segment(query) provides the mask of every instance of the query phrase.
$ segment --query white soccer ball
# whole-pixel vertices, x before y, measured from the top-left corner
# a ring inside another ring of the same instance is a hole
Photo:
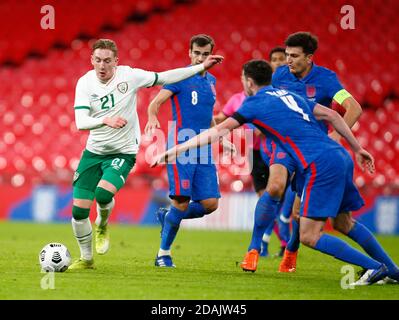
[[[47,272],[63,272],[67,270],[71,263],[71,256],[69,251],[66,246],[60,243],[49,243],[40,251],[39,256],[39,260],[41,269]]]

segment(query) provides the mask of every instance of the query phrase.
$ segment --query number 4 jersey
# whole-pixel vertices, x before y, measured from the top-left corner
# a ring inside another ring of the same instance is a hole
[[[86,149],[93,153],[102,155],[119,153],[128,154],[136,154],[138,151],[141,133],[137,111],[137,90],[142,87],[151,87],[156,81],[156,73],[150,72],[126,66],[117,66],[113,77],[106,83],[101,83],[97,77],[94,69],[88,72],[77,81],[74,109],[85,109],[89,110],[89,116],[95,118],[114,117],[119,116],[127,120],[126,126],[120,129],[116,129],[103,125],[91,130],[87,143]]]
[[[271,86],[267,86],[260,89],[256,95],[247,98],[241,107],[232,117],[241,123],[250,122],[257,126],[264,134],[270,137],[295,159],[299,169],[303,171],[321,154],[328,152],[329,150],[342,148],[341,146],[328,137],[321,129],[317,121],[313,115],[313,110],[316,103],[305,99],[293,93],[284,90],[276,89]]]

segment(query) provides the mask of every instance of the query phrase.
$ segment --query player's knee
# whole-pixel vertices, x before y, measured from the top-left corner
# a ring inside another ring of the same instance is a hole
[[[313,248],[315,247],[319,237],[317,236],[319,235],[314,235],[313,233],[304,231],[300,231],[300,242],[304,245]]]
[[[101,187],[97,187],[95,191],[95,197],[98,203],[102,205],[105,205],[111,202],[114,196],[115,195],[111,192]]]
[[[89,217],[90,209],[88,208],[82,208],[74,205],[72,208],[72,215],[75,220],[79,220],[86,219]]]
[[[344,234],[348,234],[352,228],[353,227],[353,223],[351,219],[345,219],[347,218],[341,219],[337,219],[337,218],[332,221],[332,225],[334,229]]]
[[[269,182],[266,188],[266,192],[268,192],[271,197],[275,198],[279,198],[281,199],[284,193],[285,187],[285,182],[279,179],[276,179]]]
[[[217,199],[213,201],[209,201],[206,205],[203,205],[206,212],[205,211],[205,215],[209,214],[217,210],[218,206],[218,201]]]
[[[178,203],[180,202],[175,202],[171,204],[176,208],[181,211],[186,211],[188,209],[189,203],[190,202],[184,202]]]

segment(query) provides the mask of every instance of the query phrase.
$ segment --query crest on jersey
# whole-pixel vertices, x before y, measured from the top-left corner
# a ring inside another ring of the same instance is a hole
[[[315,86],[311,85],[306,85],[306,94],[309,99],[314,98],[316,95],[316,90]]]
[[[183,179],[182,182],[182,188],[184,189],[188,189],[190,186],[190,180],[186,179]]]
[[[126,93],[128,89],[128,85],[127,82],[122,82],[118,84],[117,87],[118,91],[119,91],[123,94],[125,94]]]
[[[277,154],[277,158],[280,159],[284,159],[286,157],[286,153],[284,152],[278,152]]]

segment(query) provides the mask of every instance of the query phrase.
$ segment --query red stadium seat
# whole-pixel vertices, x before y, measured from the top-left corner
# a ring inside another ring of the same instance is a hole
[[[0,87],[0,107],[2,132],[0,142],[0,171],[9,178],[24,170],[24,181],[43,181],[51,176],[64,181],[71,177],[87,138],[87,133],[78,132],[74,123],[73,99],[76,82],[80,76],[92,68],[89,61],[90,51],[89,41],[75,39],[78,34],[83,33],[93,38],[111,37],[118,43],[120,63],[156,71],[160,71],[189,64],[187,49],[190,37],[196,33],[208,33],[215,37],[216,51],[226,56],[225,64],[211,71],[217,78],[217,112],[232,94],[242,90],[240,76],[242,63],[251,58],[265,58],[272,47],[283,44],[287,35],[297,30],[310,30],[319,36],[319,50],[315,56],[316,63],[329,67],[336,71],[343,84],[361,104],[369,103],[373,108],[365,110],[354,132],[363,146],[370,149],[376,159],[378,172],[375,177],[362,173],[356,168],[356,183],[363,186],[372,183],[377,187],[397,183],[399,146],[399,100],[383,100],[393,92],[399,97],[399,66],[396,62],[398,47],[394,40],[399,32],[398,25],[380,18],[385,15],[394,21],[397,5],[392,0],[381,6],[378,0],[368,1],[368,7],[355,13],[360,27],[350,31],[341,30],[336,19],[339,8],[336,2],[327,2],[321,7],[308,0],[301,4],[308,9],[305,15],[299,15],[294,19],[284,13],[292,11],[292,0],[280,0],[278,7],[268,6],[261,1],[247,1],[243,7],[241,0],[230,0],[227,6],[224,1],[199,0],[187,5],[176,5],[172,0],[129,0],[109,2],[78,0],[73,7],[67,0],[54,1],[57,7],[57,29],[50,32],[28,27],[34,22],[30,13],[37,8],[29,0],[21,0],[12,4],[12,12],[17,12],[21,27],[7,28],[16,20],[13,15],[6,14],[11,8],[0,2],[0,9],[5,27],[0,32],[0,63],[9,60],[22,64],[16,68],[0,68],[0,78],[5,80]],[[251,181],[244,166],[220,164],[219,169],[220,184],[223,190],[238,189],[240,180],[244,189],[251,189]],[[156,176],[158,185],[166,182],[165,168],[150,169],[144,157],[148,144],[143,142],[134,172],[135,178],[131,183],[147,183]],[[142,130],[147,120],[146,108],[158,89],[140,90],[138,110]],[[149,16],[145,23],[126,23],[127,16],[149,14],[154,10],[162,12],[173,7],[173,11]],[[161,109],[160,120],[163,130],[167,130],[167,121],[172,116],[169,102]],[[44,54],[43,59],[25,58],[31,50]],[[67,45],[68,49],[49,49],[56,41]],[[119,30],[113,32],[100,32],[104,24]],[[96,14],[90,14],[95,2]],[[373,21],[373,28],[368,26],[368,21]],[[331,19],[318,19],[322,15]]]

